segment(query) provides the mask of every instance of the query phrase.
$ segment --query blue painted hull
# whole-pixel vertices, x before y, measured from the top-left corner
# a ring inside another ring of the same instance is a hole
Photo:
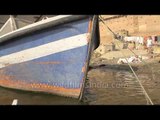
[[[53,27],[46,28],[42,30],[36,31],[32,34],[28,34],[15,38],[13,38],[7,42],[1,43],[0,52],[0,85],[5,87],[33,91],[38,91],[51,93],[66,96],[78,98],[82,94],[86,77],[87,69],[92,48],[92,46],[95,42],[97,40],[95,34],[95,30],[94,26],[96,25],[93,21],[93,17],[89,17],[74,21]]]

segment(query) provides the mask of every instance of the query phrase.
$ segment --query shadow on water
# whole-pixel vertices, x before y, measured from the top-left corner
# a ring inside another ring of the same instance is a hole
[[[0,105],[11,105],[13,100],[16,99],[18,99],[18,105],[80,105],[84,103],[80,102],[76,99],[67,97],[59,96],[51,94],[40,92],[25,91],[21,90],[12,89],[8,88],[0,87]]]

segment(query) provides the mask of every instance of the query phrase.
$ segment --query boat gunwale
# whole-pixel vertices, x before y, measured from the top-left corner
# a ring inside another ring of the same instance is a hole
[[[78,20],[79,20],[89,17],[89,15],[58,15],[58,16],[45,19],[46,20],[42,20],[40,21],[26,26],[13,31],[8,33],[1,36],[0,37],[0,43],[2,43],[8,41],[17,37],[19,37],[33,32],[45,29],[47,28],[56,26],[64,24]]]

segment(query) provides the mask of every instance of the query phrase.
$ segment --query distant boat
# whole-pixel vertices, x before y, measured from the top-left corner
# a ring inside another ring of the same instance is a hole
[[[17,89],[31,91],[37,91],[51,93],[59,95],[77,98],[81,98],[83,94],[85,83],[91,52],[99,46],[99,29],[98,16],[86,15],[61,15],[49,18],[31,24],[13,17],[10,17],[0,30],[0,86]]]

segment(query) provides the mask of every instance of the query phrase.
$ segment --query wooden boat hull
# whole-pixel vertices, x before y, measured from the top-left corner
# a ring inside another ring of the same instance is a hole
[[[98,35],[97,29],[98,25],[98,18],[89,16],[70,22],[64,23],[59,25],[38,30],[33,32],[29,34],[24,34],[17,37],[11,37],[10,40],[0,43],[0,85],[5,87],[24,90],[45,92],[65,96],[79,98],[81,95],[83,90],[86,77],[87,69],[91,53],[91,51],[97,47]]]

